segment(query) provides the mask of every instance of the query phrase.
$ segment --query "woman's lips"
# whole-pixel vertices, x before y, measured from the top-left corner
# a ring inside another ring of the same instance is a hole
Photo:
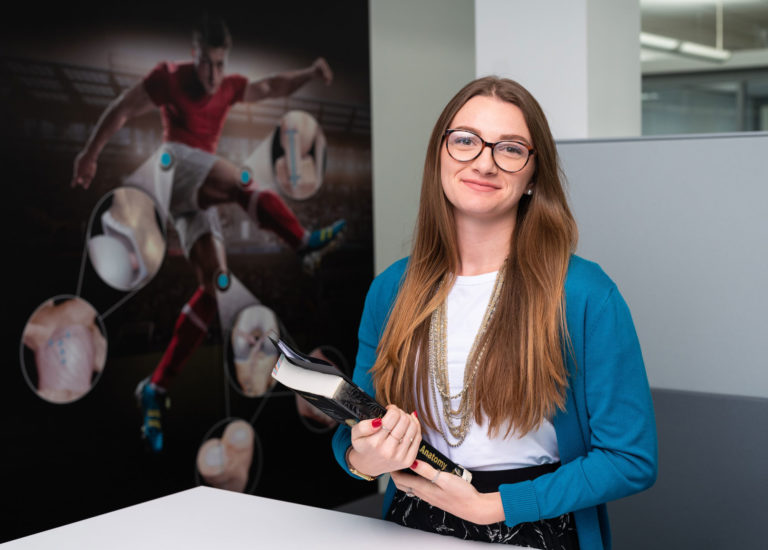
[[[462,183],[472,189],[479,191],[483,191],[487,192],[497,190],[499,187],[490,183],[486,181],[470,179],[463,179]]]

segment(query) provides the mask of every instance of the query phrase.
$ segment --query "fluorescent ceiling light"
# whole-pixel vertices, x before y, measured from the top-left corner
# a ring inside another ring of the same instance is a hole
[[[640,40],[641,46],[645,47],[667,51],[675,51],[680,45],[680,41],[672,38],[649,33],[641,32],[640,35]]]
[[[719,49],[697,43],[689,42],[683,42],[680,46],[679,53],[697,57],[698,57],[720,61],[725,61],[731,57],[731,52],[727,50]]]
[[[731,52],[727,50],[712,47],[697,43],[682,41],[669,37],[642,32],[640,34],[640,41],[641,47],[710,61],[725,61],[731,57]]]

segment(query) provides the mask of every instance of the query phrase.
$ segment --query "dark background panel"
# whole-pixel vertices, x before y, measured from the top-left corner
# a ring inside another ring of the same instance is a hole
[[[657,482],[648,491],[608,504],[615,547],[628,550],[655,548],[690,548],[720,550],[739,548],[756,548],[764,546],[764,524],[754,520],[764,515],[768,501],[768,399],[697,392],[655,389],[653,395],[659,442],[659,470]]]
[[[223,328],[217,320],[170,390],[171,406],[166,419],[166,452],[159,457],[146,453],[140,438],[141,418],[132,393],[137,383],[154,368],[171,335],[178,313],[197,286],[191,269],[180,252],[175,230],[168,225],[168,252],[157,276],[129,298],[103,284],[83,256],[89,217],[100,200],[153,152],[161,140],[160,120],[156,112],[133,121],[103,150],[96,179],[89,190],[69,188],[74,158],[106,105],[159,61],[187,55],[191,25],[200,14],[200,6],[175,2],[152,5],[67,4],[44,10],[28,4],[0,22],[0,131],[5,195],[0,204],[0,241],[11,277],[4,293],[3,367],[0,371],[3,494],[10,510],[0,524],[1,542],[197,486],[195,453],[209,432],[227,418],[242,418],[252,424],[260,444],[247,491],[257,495],[330,508],[376,491],[374,485],[355,482],[338,468],[330,453],[331,430],[318,430],[298,416],[293,395],[278,385],[268,397],[246,398],[230,385],[224,362]],[[299,91],[294,98],[233,109],[225,126],[218,154],[237,163],[271,133],[282,112],[304,109],[318,119],[328,139],[328,167],[322,189],[308,201],[286,201],[306,227],[318,227],[343,216],[350,224],[343,244],[327,256],[315,276],[302,272],[300,259],[274,237],[252,228],[247,238],[241,235],[242,214],[235,207],[220,207],[231,270],[253,295],[274,311],[296,344],[306,352],[319,345],[333,345],[351,364],[355,355],[357,325],[373,270],[367,2],[320,3],[306,2],[267,5],[218,2],[215,9],[227,20],[234,40],[229,67],[253,67],[247,74],[261,78],[270,67],[301,68],[323,54],[336,74],[332,87],[313,84]],[[80,401],[56,406],[39,398],[23,377],[21,335],[28,318],[41,303],[55,296],[76,294],[80,285],[80,296],[102,314],[109,347],[106,367],[92,390]]]

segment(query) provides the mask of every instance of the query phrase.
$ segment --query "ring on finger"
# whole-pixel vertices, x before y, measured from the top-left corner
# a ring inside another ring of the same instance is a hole
[[[441,472],[441,471],[438,470],[435,475],[430,481],[431,483],[435,483],[437,480]]]
[[[405,492],[406,496],[410,497],[414,497],[415,496],[413,492],[412,493],[412,489],[408,487]]]

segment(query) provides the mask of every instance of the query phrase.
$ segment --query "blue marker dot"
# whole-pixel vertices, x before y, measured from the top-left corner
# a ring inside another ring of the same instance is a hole
[[[251,178],[250,174],[247,170],[243,170],[241,173],[241,182],[244,184],[250,183],[249,182]]]
[[[227,287],[229,283],[229,279],[227,275],[223,273],[219,275],[217,279],[217,283],[220,288],[225,288]]]
[[[167,167],[170,165],[171,161],[171,156],[169,153],[165,152],[161,155],[161,164],[163,167]]]
[[[62,365],[66,365],[66,359],[62,359],[61,362]]]

